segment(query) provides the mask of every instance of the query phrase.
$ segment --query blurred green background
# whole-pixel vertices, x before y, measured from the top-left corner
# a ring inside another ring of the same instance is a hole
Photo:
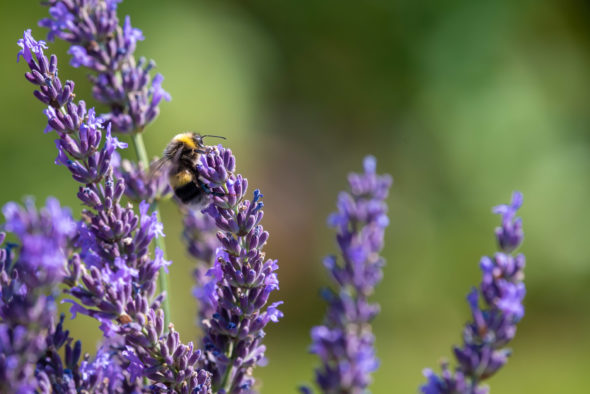
[[[389,201],[391,224],[386,237],[384,278],[375,295],[383,310],[374,323],[381,366],[374,378],[373,393],[413,393],[423,381],[421,370],[426,366],[437,368],[440,357],[451,357],[451,345],[459,343],[462,325],[470,315],[464,296],[479,279],[478,259],[495,251],[493,231],[498,221],[489,208],[508,201],[514,188],[524,192],[523,216],[526,238],[522,251],[527,255],[525,315],[512,346],[514,353],[506,368],[490,381],[493,393],[586,393],[590,354],[590,248],[589,236],[590,150],[590,31],[588,2],[571,0],[542,2],[527,0],[418,2],[410,1],[163,1],[127,0],[120,5],[120,15],[131,14],[133,24],[143,30],[146,40],[139,44],[137,54],[155,59],[174,101],[161,105],[161,117],[144,133],[150,155],[159,153],[174,134],[188,129],[225,135],[237,157],[240,172],[265,193],[265,227],[271,233],[266,256],[279,259],[281,290],[276,298],[284,300],[285,319],[267,330],[269,366],[255,370],[263,393],[294,392],[297,385],[311,381],[316,358],[307,354],[310,327],[320,322],[325,307],[317,292],[329,281],[321,263],[323,255],[337,251],[332,231],[325,226],[325,218],[334,208],[337,192],[346,186],[346,172],[360,169],[363,156],[370,153],[377,157],[379,171],[393,174],[395,182]],[[78,214],[81,208],[75,197],[77,187],[64,168],[54,165],[54,134],[44,134],[43,106],[32,97],[32,86],[24,80],[25,64],[16,64],[16,41],[27,27],[39,38],[46,34],[35,23],[48,12],[35,1],[9,2],[0,2],[1,98],[0,167],[2,175],[0,203],[32,195],[40,201],[53,194]],[[181,216],[171,201],[162,208],[171,267],[172,319],[185,341],[199,337],[193,318],[196,304],[191,295],[191,262],[181,241]],[[78,97],[93,103],[85,71],[68,67],[67,45],[57,41],[50,49],[60,56],[62,80],[75,79]],[[83,341],[90,352],[99,334],[95,322],[82,316],[68,325]]]

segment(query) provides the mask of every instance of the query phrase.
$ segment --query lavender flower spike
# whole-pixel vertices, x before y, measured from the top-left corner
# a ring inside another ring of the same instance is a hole
[[[255,382],[252,372],[254,365],[265,365],[265,346],[261,344],[265,326],[271,321],[276,322],[284,315],[276,307],[283,302],[275,302],[265,308],[271,293],[278,288],[278,279],[275,272],[278,268],[276,260],[265,260],[265,254],[262,249],[269,235],[260,224],[263,214],[262,193],[255,189],[252,200],[246,200],[248,181],[240,175],[235,175],[235,159],[230,150],[219,146],[210,149],[209,153],[201,156],[198,170],[204,182],[211,189],[212,203],[203,211],[213,218],[218,231],[217,236],[221,245],[217,250],[215,263],[209,273],[212,286],[204,286],[210,292],[209,299],[214,310],[211,318],[203,321],[206,331],[204,340],[205,350],[205,368],[212,373],[213,390],[222,393],[251,393]]]
[[[496,237],[500,251],[492,257],[483,257],[480,262],[483,277],[478,290],[474,287],[467,297],[471,310],[473,320],[467,323],[463,332],[463,347],[454,347],[454,353],[458,364],[454,373],[449,369],[447,361],[442,363],[443,374],[439,376],[429,369],[423,370],[428,382],[420,387],[423,394],[486,394],[489,390],[487,386],[483,386],[479,383],[494,374],[506,363],[511,351],[506,346],[515,336],[517,324],[524,315],[523,299],[525,294],[524,275],[525,257],[521,254],[514,256],[510,254],[521,245],[523,239],[522,220],[515,216],[522,203],[522,194],[514,191],[511,204],[494,207],[493,212],[502,216],[501,226],[496,229]],[[480,308],[480,298],[485,306]]]
[[[94,84],[93,95],[100,102],[110,106],[110,112],[103,115],[104,119],[113,125],[113,132],[132,133],[139,133],[159,115],[159,104],[162,99],[169,101],[171,96],[161,87],[163,78],[159,73],[151,79],[150,72],[156,64],[141,57],[137,63],[134,54],[137,42],[144,39],[141,31],[131,26],[129,15],[125,19],[122,27],[117,16],[117,4],[122,0],[49,0],[43,3],[50,6],[50,17],[40,20],[39,25],[49,29],[48,38],[51,42],[56,37],[73,44],[68,52],[72,55],[71,64],[75,67],[83,66],[97,73],[90,78]]]
[[[341,251],[342,259],[340,263],[335,256],[328,256],[324,263],[337,285],[338,291],[326,290],[323,295],[329,305],[323,325],[314,327],[311,332],[312,342],[310,351],[320,357],[322,364],[316,371],[316,382],[323,393],[364,393],[371,382],[370,374],[378,368],[378,361],[375,356],[374,341],[370,323],[379,311],[378,305],[369,303],[368,298],[381,278],[384,260],[379,254],[383,247],[384,232],[389,223],[386,200],[392,181],[390,175],[376,175],[376,159],[368,155],[364,160],[364,174],[350,174],[348,178],[350,191],[341,193],[338,197],[338,211],[329,216],[328,224],[337,229],[337,241]],[[312,392],[309,388],[303,387],[302,392]]]
[[[46,338],[52,326],[56,308],[54,299],[58,291],[57,287],[65,273],[67,258],[67,247],[75,233],[76,227],[69,210],[61,208],[58,201],[54,199],[48,199],[45,207],[37,211],[32,200],[28,200],[25,209],[14,203],[7,203],[2,210],[6,220],[4,228],[18,237],[21,242],[17,259],[14,252],[16,245],[9,244],[0,250],[0,392],[30,393],[38,387],[34,374],[36,363],[46,349]],[[0,245],[6,234],[0,233]]]

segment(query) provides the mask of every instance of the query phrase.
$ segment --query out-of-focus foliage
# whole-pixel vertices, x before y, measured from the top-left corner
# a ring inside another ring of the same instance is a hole
[[[349,171],[358,170],[367,152],[378,157],[380,171],[390,172],[395,180],[390,200],[391,225],[386,236],[386,274],[374,297],[383,307],[374,325],[381,368],[375,375],[374,393],[413,392],[422,381],[421,371],[424,366],[436,367],[440,356],[451,356],[450,345],[460,342],[460,330],[469,313],[464,297],[479,277],[478,258],[493,251],[493,228],[498,224],[489,207],[507,200],[514,188],[523,191],[527,287],[526,314],[513,345],[514,353],[504,371],[490,381],[494,393],[584,393],[590,358],[590,216],[587,200],[590,193],[590,28],[585,1],[456,1],[419,3],[411,1],[184,1],[126,0],[119,6],[146,35],[136,53],[156,60],[173,102],[161,104],[161,116],[145,133],[148,152],[156,155],[176,132],[189,129],[225,135],[251,185],[261,188],[265,196],[265,226],[272,234],[267,256],[278,259],[285,318],[267,333],[269,365],[256,371],[265,393],[286,392],[311,378],[315,358],[307,354],[310,326],[318,324],[325,309],[317,290],[328,282],[321,257],[336,250],[333,234],[324,224]],[[0,168],[2,172],[1,203],[33,194],[40,201],[53,194],[76,213],[81,209],[75,198],[76,184],[54,165],[54,135],[42,133],[45,119],[16,60],[16,41],[26,27],[40,37],[45,33],[34,25],[48,11],[34,2],[0,2],[1,97]],[[177,208],[171,202],[162,208],[171,266],[173,321],[185,340],[198,335],[193,320],[195,304],[190,293],[192,264],[180,239],[182,220]],[[78,97],[93,103],[84,72],[67,66],[66,44],[59,42],[50,46],[61,58],[60,78],[76,80]],[[71,323],[73,334],[83,338],[89,351],[99,333],[92,320],[82,317]]]

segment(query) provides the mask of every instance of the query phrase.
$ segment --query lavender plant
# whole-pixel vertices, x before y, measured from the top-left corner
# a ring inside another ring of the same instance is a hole
[[[205,329],[204,345],[205,355],[204,367],[212,373],[213,390],[222,393],[233,393],[252,392],[255,381],[252,374],[253,366],[265,364],[265,346],[261,344],[265,326],[271,321],[276,322],[284,315],[277,308],[282,302],[275,302],[265,307],[272,292],[278,289],[278,279],[275,271],[279,268],[276,260],[266,259],[262,249],[269,235],[260,224],[263,214],[262,195],[258,189],[254,191],[252,200],[246,200],[248,181],[239,174],[235,174],[235,158],[230,150],[220,146],[210,149],[209,153],[201,156],[198,170],[205,184],[211,191],[211,202],[204,211],[213,219],[218,230],[217,235],[221,247],[217,248],[214,265],[209,272],[210,280],[202,289],[213,313],[202,322]]]
[[[322,364],[316,371],[316,382],[322,393],[364,393],[371,382],[371,373],[378,368],[378,361],[375,356],[374,341],[370,323],[379,312],[379,305],[369,303],[368,299],[381,279],[384,260],[379,254],[383,247],[384,232],[389,223],[386,200],[393,179],[388,175],[376,175],[376,159],[368,155],[364,160],[364,174],[349,174],[349,191],[340,193],[338,197],[338,211],[328,216],[328,224],[337,229],[337,241],[341,254],[341,262],[333,255],[326,257],[324,264],[337,285],[337,290],[326,290],[323,295],[328,304],[324,324],[313,328],[311,332],[312,342],[310,351],[319,357]],[[302,388],[302,392],[310,392],[310,388]]]
[[[155,61],[141,58],[137,62],[134,55],[137,42],[144,39],[142,31],[131,26],[130,17],[126,17],[121,27],[117,14],[117,5],[123,0],[50,0],[44,3],[49,7],[50,17],[40,20],[39,25],[49,29],[48,38],[51,42],[56,37],[70,43],[71,65],[75,67],[86,67],[94,73],[89,77],[93,84],[93,96],[99,102],[109,106],[110,111],[99,116],[115,132],[130,134],[139,162],[135,165],[124,160],[121,175],[132,173],[136,178],[122,176],[127,182],[126,193],[131,199],[147,200],[159,219],[157,203],[160,197],[170,192],[166,187],[165,176],[155,177],[148,175],[149,162],[142,136],[145,127],[155,119],[159,113],[159,105],[162,99],[169,101],[171,97],[162,87],[163,75],[157,74],[151,79],[150,72],[155,66]],[[162,299],[166,325],[170,318],[169,299]],[[167,282],[165,273],[161,272],[159,278],[160,289],[167,292]],[[165,256],[165,244],[162,237],[154,241]]]
[[[28,30],[19,42],[22,49],[19,53],[27,62],[31,71],[25,74],[28,80],[39,87],[34,95],[49,106],[46,112],[49,126],[57,132],[58,163],[67,167],[74,179],[84,185],[79,188],[78,197],[88,208],[82,214],[84,219],[79,226],[77,244],[80,249],[79,258],[72,259],[73,271],[80,275],[67,283],[71,287],[67,292],[79,301],[71,300],[73,313],[84,313],[100,321],[102,330],[106,338],[117,338],[110,347],[119,347],[119,354],[124,358],[133,381],[139,377],[147,377],[155,382],[154,389],[181,392],[209,392],[209,376],[206,371],[194,369],[201,353],[190,343],[186,346],[180,342],[178,334],[171,325],[165,334],[164,311],[159,307],[166,294],[155,295],[158,270],[170,263],[164,260],[162,250],[156,249],[155,258],[150,258],[148,251],[149,244],[155,237],[164,235],[156,213],[148,214],[149,202],[140,202],[139,216],[134,213],[131,205],[124,207],[119,203],[125,189],[124,180],[113,178],[111,160],[115,149],[126,147],[110,134],[111,125],[107,125],[105,141],[101,149],[103,127],[100,119],[96,118],[93,110],[86,111],[84,102],[73,103],[73,83],[69,81],[62,85],[57,73],[57,58],[53,54],[49,60],[44,54],[45,42],[35,41]]]
[[[454,372],[450,369],[447,361],[442,362],[442,374],[439,376],[429,369],[423,370],[428,382],[419,388],[423,394],[486,394],[489,390],[487,386],[482,386],[480,382],[492,376],[506,363],[511,351],[506,346],[515,336],[517,324],[524,315],[523,299],[525,295],[524,276],[525,257],[521,253],[515,256],[512,254],[521,244],[523,240],[522,220],[515,215],[522,204],[522,194],[515,192],[509,205],[501,205],[494,208],[493,212],[502,216],[501,226],[497,228],[495,233],[500,251],[492,257],[483,257],[480,262],[482,280],[478,289],[474,287],[467,297],[473,319],[466,324],[463,333],[463,346],[454,348],[455,357],[458,364]],[[485,306],[481,308],[481,299]]]

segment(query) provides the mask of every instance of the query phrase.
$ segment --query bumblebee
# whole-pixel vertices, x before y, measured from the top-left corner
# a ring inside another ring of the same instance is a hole
[[[202,205],[208,195],[213,193],[199,178],[199,174],[197,169],[197,165],[200,155],[207,153],[207,148],[203,142],[203,138],[208,137],[213,137],[225,139],[224,137],[211,135],[203,135],[193,132],[187,132],[176,135],[166,147],[161,158],[155,162],[152,171],[159,171],[163,166],[168,166],[168,172],[169,182],[173,190],[176,197],[185,205]]]

